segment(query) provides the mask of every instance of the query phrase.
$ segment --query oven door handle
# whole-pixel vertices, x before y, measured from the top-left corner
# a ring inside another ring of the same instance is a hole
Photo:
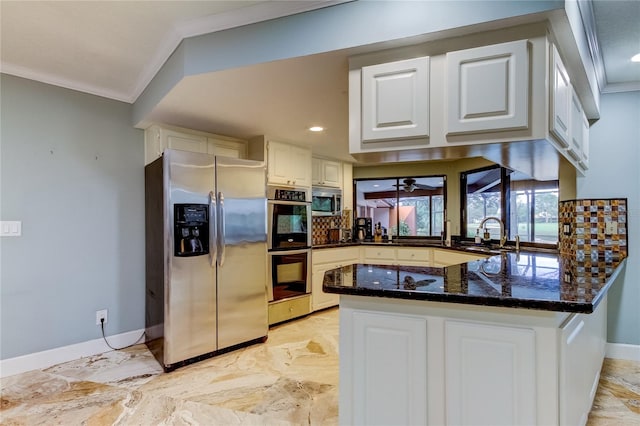
[[[293,255],[297,254],[310,253],[312,249],[308,248],[303,248],[305,249],[285,250],[270,251],[268,255]]]
[[[269,205],[270,204],[287,205],[302,206],[306,206],[311,204],[309,202],[295,201],[275,200],[268,200]]]

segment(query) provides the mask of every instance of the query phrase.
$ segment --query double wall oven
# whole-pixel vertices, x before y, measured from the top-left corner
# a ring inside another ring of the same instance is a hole
[[[268,228],[268,255],[269,277],[268,295],[269,301],[269,325],[281,322],[310,313],[311,281],[311,201],[309,188],[299,188],[268,186],[267,190]]]

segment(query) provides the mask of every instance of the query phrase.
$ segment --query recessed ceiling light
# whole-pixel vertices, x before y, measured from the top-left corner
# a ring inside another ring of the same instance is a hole
[[[374,184],[373,187],[377,188],[377,187],[381,186],[378,184]]]
[[[320,126],[313,126],[309,128],[310,131],[315,132],[320,132],[324,130],[324,128]]]
[[[633,62],[640,62],[640,53],[639,53],[635,55],[631,58],[632,63]]]

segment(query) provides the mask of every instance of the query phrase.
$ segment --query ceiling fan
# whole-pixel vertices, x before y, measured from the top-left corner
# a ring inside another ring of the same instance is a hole
[[[436,188],[431,186],[423,184],[418,183],[417,184],[415,179],[411,178],[405,178],[402,182],[401,188],[406,192],[412,192],[416,189],[434,190]],[[400,185],[393,185],[395,186],[399,186]]]

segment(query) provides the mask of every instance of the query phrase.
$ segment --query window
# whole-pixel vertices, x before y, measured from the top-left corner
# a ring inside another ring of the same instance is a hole
[[[466,237],[473,238],[476,234],[481,222],[485,218],[491,216],[501,218],[502,206],[502,187],[501,170],[498,166],[486,169],[482,169],[461,174],[464,181],[460,188],[467,188],[463,195],[462,205],[465,206],[463,217],[466,217]],[[487,222],[487,229],[491,234],[491,239],[499,239],[499,228],[497,222]]]
[[[355,211],[356,217],[371,217],[373,225],[379,223],[392,237],[441,237],[441,233],[444,229],[444,217],[446,201],[445,196],[445,176],[429,176],[425,177],[406,177],[383,179],[355,179],[356,207]]]
[[[540,181],[530,180],[525,177],[518,180],[516,173],[510,184],[510,196],[511,214],[509,230],[511,236],[519,235],[521,240],[536,243],[547,243],[554,244],[558,242],[558,181]]]
[[[504,222],[507,239],[514,240],[517,234],[523,242],[546,244],[556,244],[558,240],[558,180],[540,181],[532,179],[521,173],[496,166],[487,168],[469,171],[461,174],[461,188],[465,189],[462,193],[461,203],[463,208],[462,230],[466,238],[473,238],[478,230],[480,224],[484,218],[494,216]],[[485,226],[494,240],[500,240],[500,225],[495,221],[488,221]]]

